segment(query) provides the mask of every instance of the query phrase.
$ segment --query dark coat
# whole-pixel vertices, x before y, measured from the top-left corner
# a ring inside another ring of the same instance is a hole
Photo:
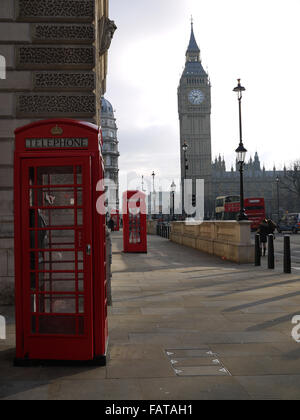
[[[273,234],[276,228],[276,224],[270,219],[268,219],[269,233],[269,234]]]
[[[265,220],[263,220],[259,226],[258,231],[257,231],[260,235],[260,241],[263,243],[267,242],[267,237],[269,233],[270,235],[270,228],[268,222]]]
[[[112,232],[114,229],[114,223],[113,219],[110,219],[108,222],[108,226],[111,230]]]

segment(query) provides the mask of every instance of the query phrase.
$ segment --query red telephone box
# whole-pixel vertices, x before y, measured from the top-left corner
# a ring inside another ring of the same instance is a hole
[[[61,119],[36,122],[16,130],[15,149],[14,195],[15,209],[15,287],[16,309],[16,365],[24,365],[43,360],[72,361],[82,361],[105,365],[108,338],[106,277],[105,258],[105,215],[97,213],[96,202],[101,192],[96,191],[97,182],[105,177],[101,149],[101,135],[97,126],[89,123]]]
[[[146,197],[144,193],[139,191],[128,191],[123,193],[123,240],[124,252],[133,253],[147,253],[147,237],[146,214]]]
[[[120,223],[119,210],[113,210],[111,213],[111,217],[114,222],[114,231],[119,231],[120,229]]]

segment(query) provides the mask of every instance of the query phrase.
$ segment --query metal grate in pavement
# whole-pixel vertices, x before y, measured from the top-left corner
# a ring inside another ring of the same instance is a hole
[[[218,355],[208,348],[181,348],[179,349],[166,349],[165,352],[169,360],[174,371],[177,376],[232,376],[226,367],[222,363],[218,357]]]

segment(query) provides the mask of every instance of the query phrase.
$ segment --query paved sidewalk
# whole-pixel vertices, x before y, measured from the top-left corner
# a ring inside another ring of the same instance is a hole
[[[300,313],[300,273],[282,274],[282,269],[267,270],[265,258],[262,267],[256,268],[252,265],[237,265],[170,242],[157,236],[148,236],[148,254],[122,254],[121,232],[113,234],[113,306],[109,308],[110,359],[106,367],[57,367],[15,368],[11,366],[14,353],[14,329],[12,308],[0,308],[0,314],[9,316],[8,339],[0,342],[0,398],[19,399],[177,400],[228,399],[300,399],[300,345],[291,338],[292,317]]]

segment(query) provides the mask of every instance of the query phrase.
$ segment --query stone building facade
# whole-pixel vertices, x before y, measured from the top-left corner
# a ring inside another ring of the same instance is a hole
[[[13,256],[13,169],[14,129],[37,120],[61,117],[88,121],[100,124],[100,96],[105,93],[107,66],[107,53],[115,28],[114,22],[108,19],[108,0],[0,0],[0,51],[1,63],[5,65],[5,71],[1,70],[0,79],[0,234],[0,301],[8,302],[12,295],[14,279]]]
[[[103,141],[103,151],[105,171],[105,176],[107,185],[106,186],[108,190],[107,194],[108,200],[108,209],[109,213],[113,210],[119,210],[119,165],[118,163],[120,154],[118,147],[119,142],[117,136],[117,126],[113,108],[110,102],[102,96],[101,101],[101,122]]]
[[[181,179],[194,179],[204,179],[205,185],[205,218],[214,218],[215,202],[216,196],[231,195],[239,195],[240,187],[240,176],[238,164],[227,171],[224,159],[220,156],[212,162],[211,149],[211,130],[210,126],[211,106],[211,87],[209,78],[201,63],[200,51],[195,38],[192,24],[190,39],[186,54],[186,64],[178,87],[178,105],[180,129],[181,175]],[[286,169],[279,171],[274,167],[271,171],[262,167],[257,152],[244,166],[244,185],[245,197],[265,197],[266,210],[269,215],[277,218],[279,197],[281,215],[284,211],[300,212],[300,203],[296,196],[291,195],[287,190],[282,188],[282,182],[277,185],[276,178],[284,179]],[[185,172],[185,159],[182,147],[185,141],[188,145],[186,156],[188,168]]]

